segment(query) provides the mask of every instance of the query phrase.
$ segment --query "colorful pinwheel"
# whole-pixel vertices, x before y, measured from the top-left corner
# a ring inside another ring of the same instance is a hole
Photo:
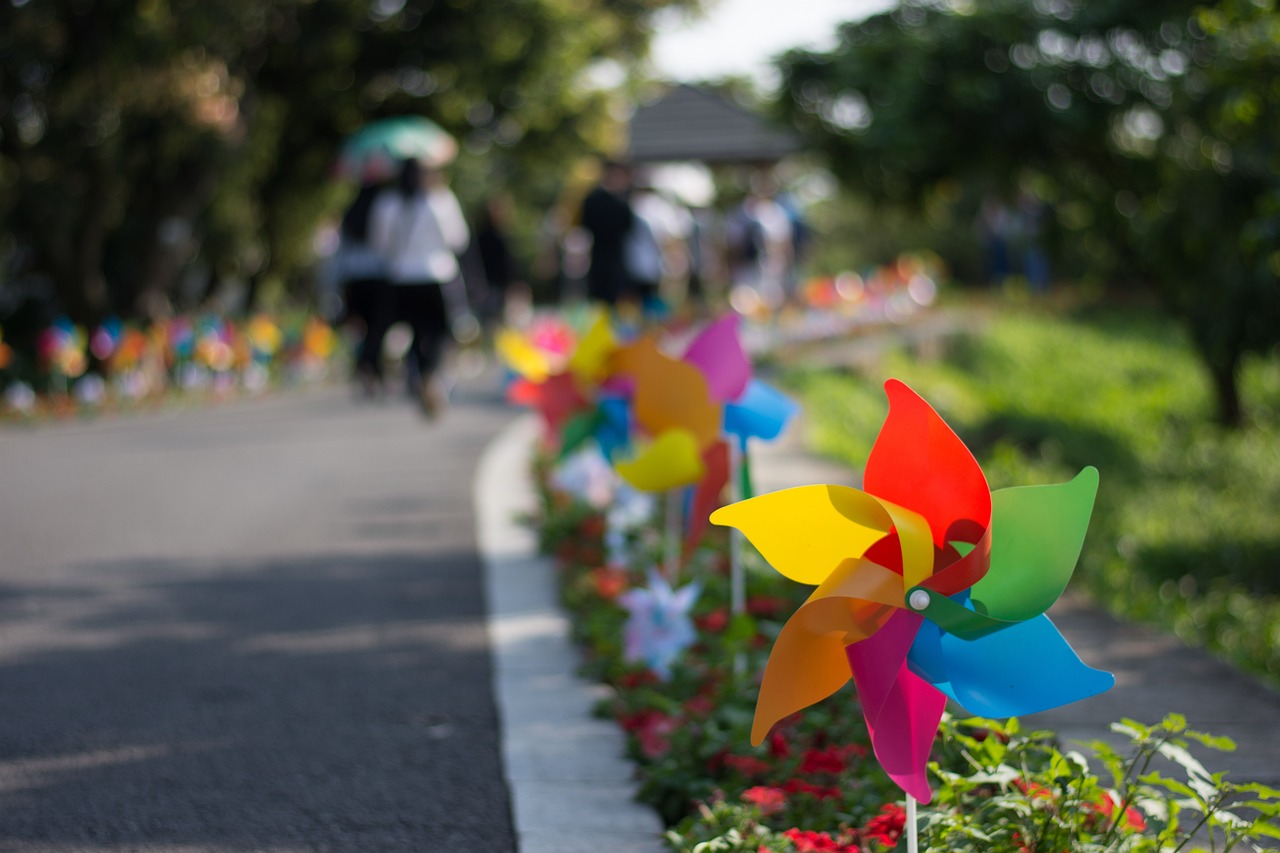
[[[891,408],[867,462],[862,490],[836,485],[805,486],[762,495],[717,510],[711,522],[739,528],[779,573],[818,588],[784,626],[766,664],[751,739],[758,745],[777,721],[835,693],[853,676],[877,758],[891,778],[913,798],[929,802],[926,762],[948,696],[970,712],[993,718],[1035,713],[1109,690],[1115,678],[1083,664],[1044,613],[1064,590],[1079,556],[1097,488],[1097,470],[1087,467],[1069,483],[990,491],[984,475],[965,445],[929,405],[905,385],[893,379],[886,386]]]
[[[558,440],[562,457],[572,452],[594,432],[599,420],[591,399],[607,372],[607,361],[616,345],[607,315],[599,312],[581,340],[575,342],[570,331],[558,323],[543,322],[526,334],[508,330],[499,334],[496,344],[497,353],[518,378],[506,389],[510,402],[536,409],[542,417],[548,441]]]

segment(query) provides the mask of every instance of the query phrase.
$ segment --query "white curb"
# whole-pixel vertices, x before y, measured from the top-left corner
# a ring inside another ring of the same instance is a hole
[[[536,508],[529,461],[540,428],[535,416],[520,417],[489,445],[479,463],[474,490],[478,545],[483,567],[489,632],[505,774],[512,800],[512,815],[520,853],[657,853],[666,849],[661,841],[662,825],[655,812],[635,801],[634,769],[624,755],[625,738],[614,722],[593,717],[592,708],[607,692],[575,675],[581,658],[569,641],[569,624],[558,603],[552,561],[538,555],[535,533],[518,519]]]

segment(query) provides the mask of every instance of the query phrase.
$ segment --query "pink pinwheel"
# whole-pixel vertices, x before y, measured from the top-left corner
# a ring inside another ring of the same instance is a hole
[[[1097,470],[1088,467],[1069,483],[991,491],[974,457],[933,409],[904,384],[891,380],[886,386],[891,409],[866,464],[863,490],[833,485],[804,486],[763,495],[717,510],[711,522],[739,528],[782,575],[818,587],[779,633],[765,670],[751,739],[758,745],[777,721],[833,694],[853,677],[878,760],[895,783],[923,803],[932,797],[925,774],[928,755],[948,696],[972,713],[995,718],[1029,714],[1109,690],[1114,677],[1083,664],[1044,613],[1063,591],[1078,559],[1097,487]]]
[[[686,349],[683,361],[696,367],[705,378],[710,397],[722,405],[722,432],[726,437],[712,445],[704,455],[706,474],[698,484],[693,497],[686,540],[686,549],[692,549],[702,535],[712,511],[721,506],[721,495],[736,466],[740,470],[741,494],[750,495],[750,485],[747,448],[750,437],[768,440],[776,439],[797,410],[795,404],[770,386],[754,378],[752,364],[739,335],[739,317],[730,312],[705,327]],[[733,465],[729,442],[737,440],[738,466]]]

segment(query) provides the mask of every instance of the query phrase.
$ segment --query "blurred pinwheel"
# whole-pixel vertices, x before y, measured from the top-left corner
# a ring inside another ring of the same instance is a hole
[[[42,331],[37,342],[37,352],[41,361],[51,369],[62,376],[71,379],[81,376],[89,366],[86,351],[87,340],[84,331],[64,317],[56,319],[53,324]]]
[[[500,333],[496,342],[497,353],[517,376],[508,388],[507,397],[511,402],[538,410],[543,419],[548,439],[559,441],[559,452],[562,458],[573,452],[603,425],[596,402],[601,383],[607,378],[609,358],[617,346],[607,315],[602,312],[595,315],[586,333],[576,340],[571,331],[561,323],[539,323],[526,334],[510,330]],[[602,452],[611,456],[612,448],[607,441],[600,441]]]
[[[113,350],[109,363],[109,368],[114,372],[120,372],[134,369],[138,367],[151,345],[151,341],[147,334],[136,328],[126,327],[121,333],[119,342]]]
[[[406,159],[418,159],[433,167],[440,167],[452,161],[457,153],[457,141],[437,124],[421,116],[402,116],[378,120],[366,125],[345,140],[340,150],[335,169],[338,177],[366,182],[386,179],[395,174],[400,162]]]
[[[907,386],[893,379],[885,384],[891,408],[864,469],[864,490],[835,485],[803,486],[762,495],[717,510],[711,522],[739,528],[781,574],[818,588],[784,626],[765,665],[751,741],[758,745],[777,721],[835,693],[853,676],[878,761],[898,786],[923,803],[932,797],[925,774],[928,755],[948,696],[972,713],[994,718],[1030,714],[1109,690],[1114,677],[1084,665],[1043,612],[1062,594],[1078,560],[1097,488],[1097,471],[1089,466],[1068,483],[991,491],[974,457],[936,412]]]
[[[772,440],[777,438],[798,409],[795,403],[768,384],[754,377],[751,362],[739,335],[739,316],[730,313],[711,323],[691,342],[682,359],[699,369],[706,380],[710,396],[723,406],[722,432],[737,442],[736,465],[726,442],[718,442],[704,456],[707,472],[694,493],[686,536],[686,550],[694,547],[706,526],[711,512],[721,506],[721,495],[736,466],[739,473],[739,495],[749,497],[752,493],[748,449],[748,439]]]
[[[337,336],[330,325],[316,317],[309,317],[302,330],[302,355],[305,360],[318,364],[325,362],[333,355],[337,346]]]
[[[201,319],[195,338],[194,357],[197,363],[216,373],[228,372],[234,365],[234,352],[231,339],[230,327],[215,316],[207,316]]]
[[[251,347],[253,360],[260,362],[270,361],[282,348],[284,341],[284,336],[278,324],[269,316],[262,314],[257,314],[249,321],[246,332],[247,338]]]
[[[109,318],[97,327],[89,339],[89,350],[99,362],[109,362],[114,354],[121,340],[124,328],[122,322],[116,318]]]
[[[633,587],[620,595],[617,601],[629,614],[624,630],[624,654],[627,661],[644,663],[663,680],[670,678],[670,667],[697,638],[690,612],[700,593],[701,587],[696,581],[675,590],[657,571],[649,570],[647,588]]]
[[[702,481],[707,469],[706,454],[712,451],[719,438],[722,418],[722,406],[712,397],[707,379],[696,366],[662,352],[652,337],[644,336],[617,350],[611,363],[611,373],[626,380],[631,389],[630,414],[645,440],[637,442],[632,457],[614,462],[619,475],[636,488],[647,491],[664,491]]]
[[[179,364],[190,360],[194,353],[196,337],[194,326],[190,318],[183,316],[174,318],[164,325],[157,325],[157,337],[162,331],[166,351],[170,363]]]

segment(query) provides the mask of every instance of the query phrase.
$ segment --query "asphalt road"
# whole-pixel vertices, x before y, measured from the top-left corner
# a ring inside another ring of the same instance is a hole
[[[298,392],[263,401],[29,429],[0,429],[0,851],[489,851],[515,850],[508,793],[503,781],[470,494],[476,459],[512,414],[481,381],[459,391],[446,418],[430,425],[406,402],[357,405],[342,391]]]

